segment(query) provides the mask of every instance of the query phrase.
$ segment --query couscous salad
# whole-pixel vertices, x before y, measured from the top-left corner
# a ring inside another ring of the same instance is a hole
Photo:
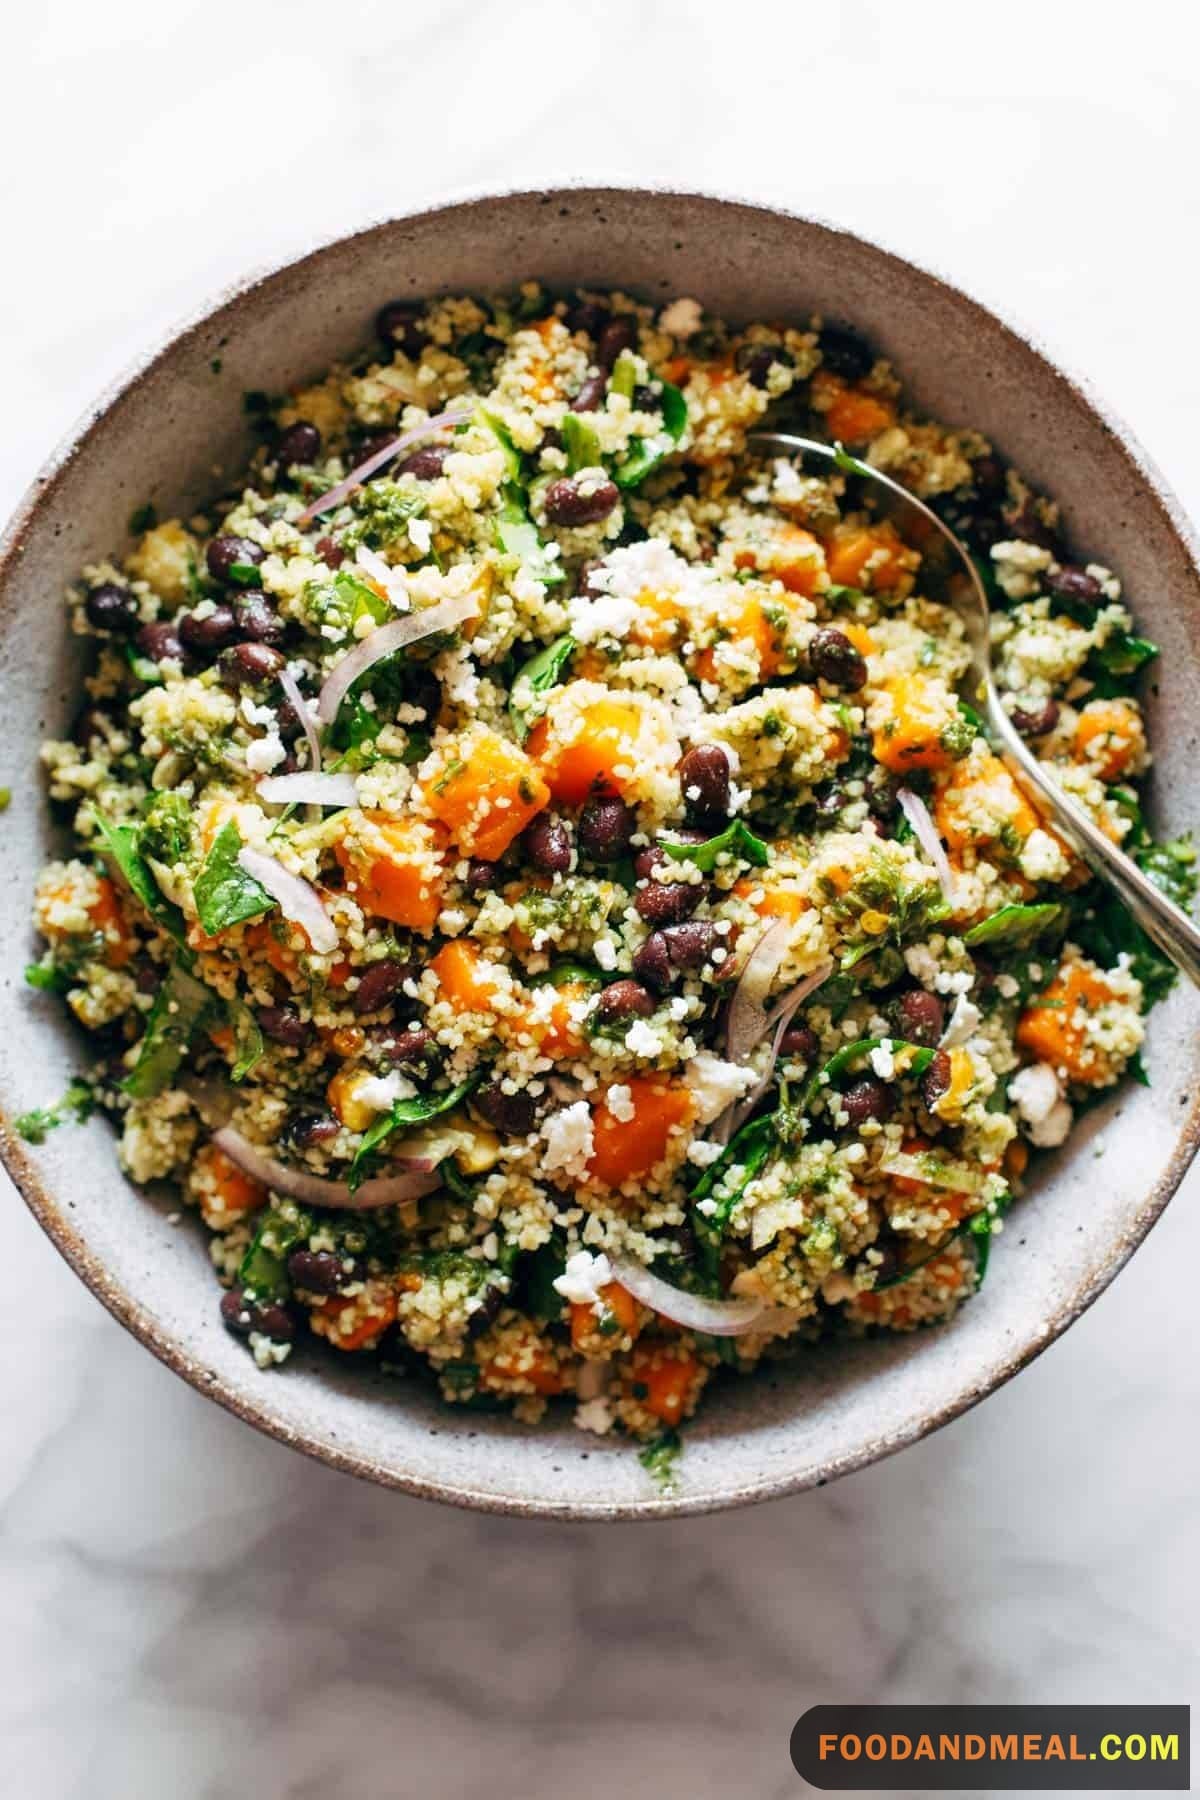
[[[374,351],[289,394],[244,397],[261,443],[244,474],[202,516],[136,520],[129,554],[85,569],[68,602],[95,655],[74,737],[42,748],[53,804],[73,824],[73,854],[39,875],[32,986],[58,994],[91,1036],[94,1060],[59,1106],[25,1116],[27,1137],[98,1105],[117,1121],[121,1164],[135,1183],[172,1182],[209,1229],[221,1317],[268,1371],[305,1335],[398,1372],[427,1371],[449,1402],[536,1418],[561,1395],[584,1430],[659,1441],[695,1412],[707,1383],[842,1334],[943,1322],[977,1285],[1032,1151],[1064,1143],[1077,1111],[1140,1064],[1145,1012],[1170,986],[1171,968],[1033,809],[957,691],[969,657],[957,616],[922,592],[922,550],[870,516],[861,478],[749,452],[749,430],[787,421],[893,474],[939,510],[973,549],[995,596],[995,664],[1015,722],[1057,780],[1179,900],[1194,889],[1191,846],[1152,842],[1136,794],[1150,758],[1135,686],[1156,648],[1138,636],[1111,571],[1068,556],[1053,501],[1032,492],[981,436],[912,415],[895,372],[853,331],[823,321],[731,329],[685,297],[658,311],[620,293],[554,297],[532,282],[503,297],[385,305]]]

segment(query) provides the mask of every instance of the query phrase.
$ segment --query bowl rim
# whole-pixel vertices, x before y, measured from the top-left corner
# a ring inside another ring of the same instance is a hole
[[[80,1280],[128,1332],[191,1386],[261,1433],[334,1469],[419,1498],[503,1516],[597,1522],[677,1518],[731,1510],[818,1487],[896,1453],[955,1420],[1021,1372],[1093,1304],[1148,1235],[1178,1188],[1200,1145],[1200,1092],[1196,1093],[1179,1128],[1170,1159],[1127,1228],[1109,1245],[1067,1298],[1009,1351],[993,1357],[948,1400],[926,1414],[899,1422],[818,1468],[736,1483],[728,1489],[609,1503],[507,1497],[459,1483],[411,1475],[280,1420],[267,1400],[240,1393],[190,1353],[181,1335],[160,1328],[148,1311],[107,1272],[34,1167],[6,1114],[0,1108],[0,1161],[43,1231]],[[116,404],[146,380],[164,359],[210,324],[215,315],[290,271],[388,231],[469,207],[504,201],[629,200],[697,202],[808,226],[842,237],[934,285],[951,304],[980,318],[1042,362],[1061,393],[1105,432],[1140,481],[1200,579],[1200,538],[1159,468],[1117,413],[1032,330],[1005,310],[976,298],[943,272],[841,224],[764,199],[717,190],[580,177],[548,187],[452,187],[427,204],[312,239],[306,246],[235,279],[156,334],[154,343],[115,375],[52,449],[20,499],[0,538],[0,598],[29,527]]]

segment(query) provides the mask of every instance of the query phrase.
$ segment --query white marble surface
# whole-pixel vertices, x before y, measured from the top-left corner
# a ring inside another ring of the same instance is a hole
[[[415,1794],[784,1796],[799,1790],[785,1751],[791,1721],[815,1699],[1190,1699],[1198,1689],[1195,1292],[1200,1187],[1193,1181],[1110,1294],[1021,1380],[930,1442],[830,1490],[734,1516],[650,1527],[580,1528],[479,1519],[356,1486],[255,1437],[156,1365],[90,1299],[9,1195],[0,1445],[0,1733],[6,1790],[35,1800]],[[986,8],[867,0],[822,8],[617,0],[602,8],[454,3],[255,6],[222,0],[71,1],[11,19],[0,140],[9,172],[0,327],[10,348],[0,478],[5,512],[42,456],[92,394],[162,326],[231,276],[345,226],[457,187],[601,174],[742,190],[838,218],[937,264],[1038,328],[1111,397],[1200,514],[1194,171],[1200,146],[1200,31],[1194,11],[1158,4]]]

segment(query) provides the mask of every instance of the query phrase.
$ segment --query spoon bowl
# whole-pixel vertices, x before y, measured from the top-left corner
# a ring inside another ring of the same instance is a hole
[[[998,752],[1035,808],[1101,880],[1107,881],[1151,940],[1195,984],[1200,987],[1200,929],[1056,782],[1048,768],[1035,757],[1017,731],[996,687],[991,664],[991,614],[986,590],[968,549],[934,510],[885,473],[852,456],[841,447],[787,432],[754,432],[748,440],[752,448],[818,459],[871,484],[872,510],[878,517],[894,521],[908,542],[916,522],[922,549],[922,582],[927,594],[952,606],[962,620],[971,657],[971,702],[981,711]]]

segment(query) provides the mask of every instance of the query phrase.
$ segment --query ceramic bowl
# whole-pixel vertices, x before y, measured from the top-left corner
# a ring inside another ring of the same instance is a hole
[[[0,637],[9,757],[16,794],[4,824],[0,969],[8,1003],[0,1051],[0,1105],[11,1116],[60,1092],[82,1052],[57,1003],[24,987],[31,880],[55,842],[35,764],[38,740],[67,731],[77,703],[80,656],[59,598],[80,565],[120,546],[132,509],[150,499],[163,517],[199,504],[248,449],[242,390],[284,390],[368,340],[373,312],[388,297],[496,288],[533,275],[559,285],[623,286],[650,300],[693,294],[724,317],[804,320],[814,309],[860,326],[903,373],[918,405],[945,421],[981,428],[1031,479],[1059,497],[1073,544],[1119,571],[1142,626],[1164,646],[1149,707],[1155,755],[1154,812],[1172,830],[1194,824],[1200,587],[1193,536],[1159,474],[1102,405],[1030,342],[945,281],[840,229],[760,207],[688,193],[573,188],[471,199],[379,225],[323,247],[224,295],[107,393],[37,478],[3,541]],[[689,1431],[677,1496],[659,1496],[628,1445],[585,1436],[563,1417],[532,1431],[499,1416],[444,1411],[416,1384],[397,1384],[303,1351],[281,1372],[263,1373],[218,1323],[217,1290],[200,1230],[170,1222],[171,1201],[136,1193],[119,1174],[107,1123],[57,1132],[37,1151],[4,1134],[3,1158],[36,1217],[78,1274],[121,1322],[184,1378],[255,1426],[333,1466],[413,1493],[498,1512],[578,1518],[656,1516],[729,1507],[813,1486],[911,1443],[987,1394],[1036,1355],[1096,1297],[1149,1230],[1197,1149],[1196,1000],[1179,991],[1153,1017],[1147,1059],[1154,1085],[1125,1088],[1084,1120],[1066,1152],[1044,1162],[995,1253],[988,1284],[947,1329],[812,1353],[785,1370],[718,1387]]]

